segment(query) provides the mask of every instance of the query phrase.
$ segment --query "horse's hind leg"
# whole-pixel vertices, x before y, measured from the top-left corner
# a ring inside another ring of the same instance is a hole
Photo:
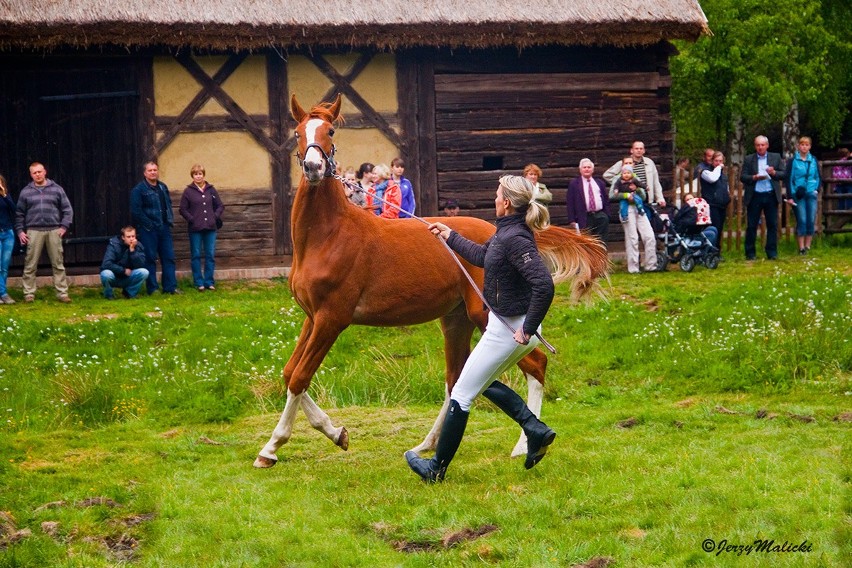
[[[540,418],[543,398],[543,387],[547,363],[547,357],[538,347],[518,362],[518,364],[528,382],[528,390],[527,405],[536,417]],[[511,454],[512,457],[522,456],[526,456],[527,452],[527,440],[526,436],[522,430],[518,441]]]
[[[440,411],[430,431],[420,444],[410,450],[420,455],[421,452],[428,451],[433,451],[436,447],[449,406],[450,400],[449,392],[445,390],[445,399]]]
[[[301,399],[301,405],[311,426],[322,432],[332,441],[343,450],[348,450],[349,439],[347,430],[343,427],[335,427],[332,423],[328,415],[314,402],[307,392],[304,392]]]
[[[469,318],[464,303],[459,306],[441,318],[442,332],[444,336],[446,372],[445,381],[446,386],[444,403],[430,431],[422,443],[411,450],[419,455],[422,451],[430,451],[435,449],[450,403],[450,393],[458,378],[470,353],[470,344],[475,325]]]

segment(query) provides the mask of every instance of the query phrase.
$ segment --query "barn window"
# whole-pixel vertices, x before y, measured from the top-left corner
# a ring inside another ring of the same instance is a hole
[[[503,156],[484,156],[482,160],[482,170],[486,171],[503,170]]]

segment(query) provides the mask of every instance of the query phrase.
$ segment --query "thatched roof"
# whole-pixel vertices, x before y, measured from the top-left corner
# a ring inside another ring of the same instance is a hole
[[[575,45],[646,45],[669,39],[694,39],[707,31],[707,20],[697,0],[660,0],[640,3],[624,0],[539,0],[535,2],[496,0],[263,0],[39,0],[0,0],[0,48],[49,49],[61,46],[190,47],[198,49],[259,49],[272,46],[285,48],[322,45],[387,49],[418,46],[481,47],[513,46],[522,47],[550,44]]]

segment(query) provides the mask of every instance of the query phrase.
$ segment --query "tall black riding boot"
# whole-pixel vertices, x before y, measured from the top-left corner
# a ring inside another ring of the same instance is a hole
[[[411,469],[427,482],[443,481],[447,467],[453,458],[462,440],[468,419],[469,413],[462,410],[456,400],[451,400],[450,406],[443,425],[434,457],[430,459],[420,458],[414,451],[406,451],[405,456]]]
[[[482,394],[517,422],[522,428],[527,437],[528,453],[524,464],[526,469],[530,469],[542,459],[547,451],[549,445],[554,441],[556,433],[544,423],[537,418],[527,406],[523,400],[513,389],[498,381],[494,381]]]

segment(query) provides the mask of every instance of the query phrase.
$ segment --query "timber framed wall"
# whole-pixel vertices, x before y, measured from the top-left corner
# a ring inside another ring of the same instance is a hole
[[[598,174],[624,155],[633,139],[644,140],[648,156],[656,161],[666,187],[672,162],[672,137],[669,107],[668,42],[642,48],[547,47],[523,49],[409,49],[390,54],[368,49],[351,51],[326,50],[199,53],[147,50],[132,54],[58,53],[47,56],[7,55],[2,62],[6,87],[0,95],[0,116],[8,134],[2,164],[15,197],[26,181],[26,164],[33,160],[46,160],[50,175],[69,190],[77,214],[66,259],[70,268],[99,265],[106,238],[129,220],[127,204],[130,187],[140,180],[143,159],[157,158],[176,210],[192,164],[201,162],[226,203],[225,223],[217,244],[217,259],[221,268],[282,265],[290,262],[290,206],[299,178],[289,101],[294,92],[304,108],[342,93],[344,122],[336,137],[340,166],[357,168],[361,162],[388,163],[397,155],[407,159],[406,175],[414,185],[420,215],[437,215],[445,198],[458,199],[465,214],[492,219],[495,181],[505,173],[519,174],[526,163],[537,163],[555,197],[551,210],[554,223],[564,223],[564,192],[582,156],[595,160]],[[88,122],[89,131],[59,138],[68,157],[82,146],[93,158],[52,162],[51,123],[66,124],[97,106],[90,101],[123,102],[125,111]],[[27,92],[12,84],[31,85],[30,77],[67,70],[70,80],[42,82],[65,87]],[[83,107],[45,115],[43,97],[81,97]],[[174,233],[179,264],[189,266],[185,222],[177,214]],[[71,75],[87,70],[116,78],[104,83],[71,81]],[[44,122],[38,137],[26,123]]]

